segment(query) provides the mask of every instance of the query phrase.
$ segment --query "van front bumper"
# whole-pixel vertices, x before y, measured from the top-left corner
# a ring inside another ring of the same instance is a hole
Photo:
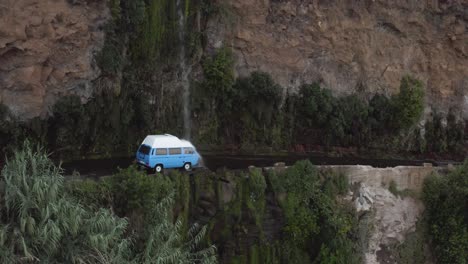
[[[150,168],[147,164],[142,161],[135,160],[136,165],[142,167],[146,168]]]

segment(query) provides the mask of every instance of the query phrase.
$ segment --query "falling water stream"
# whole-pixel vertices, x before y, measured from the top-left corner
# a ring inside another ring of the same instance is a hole
[[[180,80],[182,85],[183,91],[183,110],[184,132],[184,138],[190,141],[191,133],[190,106],[190,85],[188,77],[191,71],[190,67],[186,65],[185,42],[185,22],[186,22],[184,14],[185,5],[184,0],[177,0],[176,5],[177,6],[178,24],[179,28],[178,33],[180,49],[179,53],[180,73]]]

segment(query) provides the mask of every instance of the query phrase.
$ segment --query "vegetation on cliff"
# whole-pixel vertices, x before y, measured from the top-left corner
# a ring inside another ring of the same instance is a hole
[[[1,173],[0,185],[2,189],[0,193],[0,262],[5,263],[43,262],[58,263],[190,263],[197,260],[201,263],[216,263],[215,247],[202,248],[203,238],[207,230],[196,225],[189,228],[187,223],[181,220],[173,221],[174,188],[167,188],[168,182],[153,181],[151,186],[127,183],[138,179],[142,180],[142,175],[133,170],[122,172],[115,178],[109,189],[99,185],[99,191],[93,188],[97,185],[85,183],[79,188],[73,188],[75,196],[69,194],[60,169],[53,164],[42,149],[31,147],[27,141],[21,150],[16,151],[12,159],[8,160]],[[122,218],[112,213],[112,208],[93,201],[88,195],[90,189],[99,194],[101,201],[106,200],[101,194],[112,195],[115,190],[121,195],[126,195],[124,199],[110,199],[108,205],[115,203],[119,209],[127,209],[123,214],[129,214],[142,207],[146,208],[144,220],[137,222],[131,218]],[[130,210],[119,202],[132,206]],[[161,188],[147,189],[156,185]],[[123,180],[126,185],[119,185]]]
[[[437,263],[468,263],[468,162],[465,162],[463,165],[457,168],[446,176],[441,176],[435,175],[427,179],[424,184],[423,195],[423,199],[425,203],[427,212],[428,227],[432,245],[434,249],[434,253],[437,259]]]

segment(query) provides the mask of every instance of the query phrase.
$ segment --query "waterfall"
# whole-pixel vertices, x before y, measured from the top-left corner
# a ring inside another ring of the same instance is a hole
[[[190,73],[191,69],[186,65],[185,42],[185,15],[184,17],[185,9],[185,0],[177,0],[176,5],[177,6],[178,24],[179,28],[178,33],[180,49],[179,53],[180,73],[180,78],[182,86],[183,92],[183,110],[184,132],[184,138],[190,141],[191,133],[190,106],[190,83],[188,77]]]

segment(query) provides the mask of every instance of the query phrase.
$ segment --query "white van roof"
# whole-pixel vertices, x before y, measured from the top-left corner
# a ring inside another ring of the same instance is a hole
[[[183,140],[180,139],[175,136],[169,134],[165,134],[163,135],[148,135],[144,140],[142,144],[144,144],[152,147],[153,148],[165,148],[184,147],[190,147],[194,148],[194,147],[189,141]]]

